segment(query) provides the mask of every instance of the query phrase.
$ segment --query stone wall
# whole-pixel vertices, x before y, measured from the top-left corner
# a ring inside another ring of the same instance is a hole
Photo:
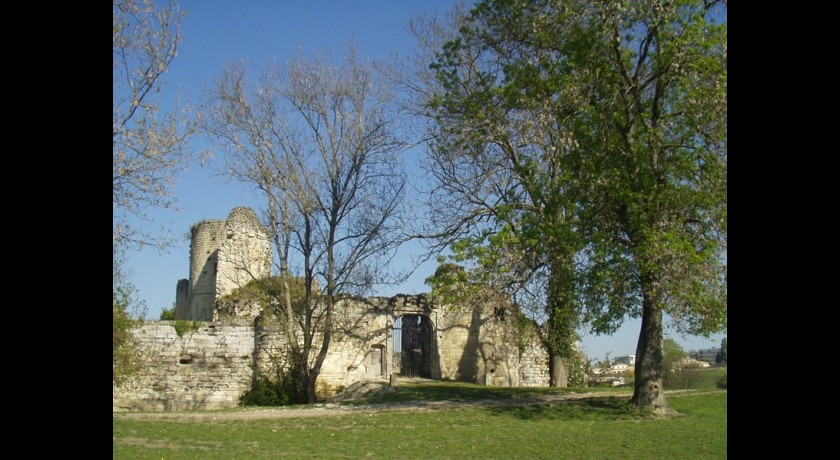
[[[190,280],[181,280],[177,283],[175,316],[178,322],[152,322],[134,330],[146,357],[147,372],[126,387],[114,391],[114,409],[144,410],[206,409],[235,406],[241,394],[249,387],[255,368],[270,375],[289,358],[289,344],[277,320],[264,316],[266,296],[242,291],[232,296],[227,295],[256,279],[264,279],[270,276],[272,254],[270,233],[260,224],[254,211],[246,207],[236,207],[230,212],[226,220],[201,221],[191,228]],[[386,380],[392,374],[402,373],[401,360],[427,363],[420,374],[436,379],[458,380],[496,386],[539,386],[548,384],[548,356],[538,337],[535,324],[525,322],[504,294],[486,288],[465,305],[440,305],[424,294],[345,299],[336,305],[332,322],[332,339],[317,381],[318,395],[325,399],[341,388],[362,380]],[[394,325],[407,315],[411,315],[416,325],[430,334],[422,343],[413,342],[414,351],[409,356],[396,353]],[[313,340],[312,363],[316,360],[323,332],[319,331]],[[178,334],[173,326],[193,323],[201,327]],[[463,270],[456,266],[442,268]]]
[[[236,406],[242,393],[249,388],[251,382],[254,345],[254,328],[246,326],[232,326],[213,323],[196,323],[197,330],[192,329],[192,322],[178,322],[189,327],[179,336],[174,326],[174,320],[145,323],[133,331],[140,344],[145,363],[142,375],[120,388],[114,388],[113,399],[114,411],[135,410],[149,411],[213,409]]]
[[[317,381],[317,391],[320,397],[329,397],[340,389],[358,381],[369,380],[387,380],[390,373],[388,360],[385,353],[391,347],[392,327],[395,318],[393,302],[389,303],[390,298],[375,298],[343,300],[335,308],[330,346]],[[275,322],[271,322],[259,328],[258,366],[264,372],[273,373],[273,366],[284,363],[287,358],[288,347],[285,334],[281,333],[281,326]],[[324,335],[317,332],[312,342],[317,344],[311,355],[310,364],[314,363]],[[249,310],[239,309],[244,312]]]
[[[491,302],[469,308],[448,305],[436,306],[426,295],[408,296],[402,295],[389,298],[377,297],[342,301],[335,309],[330,347],[317,382],[318,397],[328,398],[342,388],[359,381],[373,380],[386,381],[391,373],[399,373],[399,354],[394,353],[394,324],[402,315],[422,315],[432,323],[430,353],[432,378],[464,381],[497,386],[548,386],[548,360],[546,351],[537,337],[536,326],[530,322],[519,322],[512,313]],[[242,314],[240,318],[227,318],[225,323],[178,321],[183,326],[198,325],[197,331],[188,328],[178,336],[172,321],[148,322],[134,331],[142,345],[148,369],[141,378],[114,392],[114,410],[165,410],[210,409],[236,406],[242,393],[248,389],[253,375],[253,366],[272,376],[275,366],[284,364],[288,358],[288,343],[277,320],[256,320],[255,309],[230,309]],[[313,363],[323,335],[317,334],[313,343],[317,344],[311,358]]]
[[[522,351],[520,359],[519,373],[520,377],[518,386],[531,387],[545,387],[549,386],[550,379],[549,370],[549,355],[538,334],[536,323],[529,322],[529,326],[521,329]]]
[[[498,299],[475,307],[437,306],[425,295],[399,295],[390,298],[376,297],[343,301],[334,309],[332,341],[318,380],[319,396],[329,396],[340,388],[361,380],[386,380],[391,373],[400,373],[400,355],[394,352],[394,338],[393,327],[399,317],[406,315],[422,315],[430,320],[432,325],[430,349],[431,378],[464,381],[497,386],[548,386],[548,356],[537,335],[536,326],[533,322],[518,323],[510,307]],[[258,331],[257,364],[263,372],[271,372],[273,364],[286,362],[288,345],[278,323],[263,324]],[[234,308],[224,298],[219,303],[225,303],[228,315],[235,311],[245,315],[254,315],[259,311],[254,308]],[[226,315],[226,320],[246,324],[253,321],[254,316],[235,318]],[[322,335],[317,333],[313,343],[321,344]],[[313,351],[312,363],[316,357]]]
[[[447,306],[441,309],[438,321],[438,337],[440,353],[441,378],[477,383],[494,386],[522,386],[522,366],[532,367],[534,362],[521,359],[528,354],[538,356],[545,351],[540,342],[526,340],[529,335],[536,336],[536,328],[531,322],[521,322],[513,307],[505,300],[497,296],[488,296],[480,303],[469,308],[462,306]],[[524,371],[530,374],[531,370]]]
[[[387,378],[385,357],[383,353],[391,334],[389,328],[393,322],[391,312],[382,298],[343,300],[336,308],[333,320],[333,331],[329,354],[325,360],[318,386],[321,393],[332,394],[339,388],[361,380],[383,380]]]

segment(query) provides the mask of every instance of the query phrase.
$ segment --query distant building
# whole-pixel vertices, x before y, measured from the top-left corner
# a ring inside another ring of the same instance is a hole
[[[619,386],[628,384],[627,373],[632,371],[635,364],[635,355],[626,355],[613,359],[608,369],[599,367],[592,368],[595,375],[594,380],[600,382],[611,382],[611,386]]]
[[[696,352],[691,354],[691,358],[701,361],[707,362],[715,365],[718,353],[722,350],[719,348],[710,348],[708,349],[701,349]]]
[[[611,365],[611,372],[623,373],[631,369],[630,365],[622,363],[615,363]]]
[[[616,357],[613,361],[614,364],[622,364],[631,365],[629,366],[635,365],[636,359],[636,355],[627,355]]]
[[[689,357],[684,357],[679,360],[673,364],[674,370],[685,368],[707,368],[711,366],[708,362],[699,360]]]

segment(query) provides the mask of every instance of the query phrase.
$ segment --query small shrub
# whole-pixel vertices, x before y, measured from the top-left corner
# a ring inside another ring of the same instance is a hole
[[[306,309],[305,300],[305,285],[302,278],[287,278],[285,283],[283,277],[275,276],[248,281],[246,285],[239,287],[222,297],[223,301],[248,303],[255,302],[263,306],[264,311],[267,315],[282,317],[284,309],[285,286],[288,285],[292,302],[292,310],[299,315],[303,314]],[[312,296],[317,297],[319,291],[316,283],[314,284]]]
[[[635,371],[631,369],[632,370],[629,370],[624,373],[624,377],[626,382],[623,386],[629,387],[633,388],[635,385]]]
[[[175,307],[173,306],[174,307],[168,309],[166,308],[162,309],[160,316],[160,320],[175,320]]]
[[[201,326],[201,322],[197,321],[176,320],[173,324],[173,326],[178,337],[183,337],[184,334],[188,332],[194,332],[199,330]]]
[[[289,396],[283,393],[280,385],[272,381],[266,376],[260,376],[252,382],[251,388],[241,395],[240,400],[240,406],[279,406],[291,404]]]
[[[280,406],[307,402],[305,388],[302,380],[299,376],[294,365],[278,366],[272,379],[269,375],[262,374],[254,378],[251,388],[240,396],[240,406]]]
[[[727,389],[727,375],[725,372],[717,381],[716,383],[717,387],[723,389]]]
[[[140,372],[142,368],[141,359],[140,348],[136,339],[132,334],[131,330],[135,323],[122,306],[118,305],[115,299],[113,310],[113,383],[116,387],[121,385]]]
[[[592,374],[592,369],[585,355],[577,349],[573,349],[571,353],[572,355],[570,358],[566,359],[566,363],[568,372],[568,385],[571,387],[586,387],[588,382],[591,378]]]

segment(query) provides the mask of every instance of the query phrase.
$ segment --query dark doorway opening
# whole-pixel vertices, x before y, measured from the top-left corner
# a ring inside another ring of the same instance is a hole
[[[400,353],[400,375],[404,377],[414,377],[431,378],[431,335],[432,329],[430,319],[423,315],[403,315],[394,322],[394,351]]]

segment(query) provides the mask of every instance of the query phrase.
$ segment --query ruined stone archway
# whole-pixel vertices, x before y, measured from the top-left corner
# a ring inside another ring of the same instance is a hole
[[[404,377],[414,377],[431,378],[432,346],[432,323],[427,315],[401,315],[394,323],[393,330],[393,340],[394,360],[399,366],[399,374]]]

